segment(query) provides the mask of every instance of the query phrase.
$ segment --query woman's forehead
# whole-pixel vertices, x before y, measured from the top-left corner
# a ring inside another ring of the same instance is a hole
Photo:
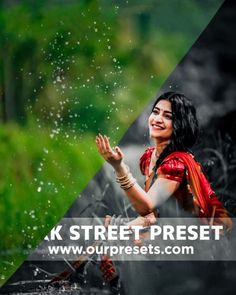
[[[155,108],[157,108],[161,109],[165,111],[170,111],[172,110],[171,103],[169,100],[160,100],[155,106]]]

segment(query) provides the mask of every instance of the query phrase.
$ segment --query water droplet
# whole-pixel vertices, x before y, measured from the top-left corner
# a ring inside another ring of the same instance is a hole
[[[57,82],[62,82],[61,77],[59,76],[57,76],[56,79]]]
[[[49,151],[45,148],[43,150],[47,155]]]

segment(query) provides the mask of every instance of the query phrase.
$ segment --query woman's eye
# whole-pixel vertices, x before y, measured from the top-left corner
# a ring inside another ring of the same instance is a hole
[[[172,120],[172,115],[168,115],[168,113],[165,117],[170,120]]]
[[[154,114],[158,114],[158,110],[153,110],[152,113]]]

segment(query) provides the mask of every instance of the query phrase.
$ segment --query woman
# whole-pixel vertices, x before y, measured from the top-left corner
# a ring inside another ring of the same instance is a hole
[[[232,223],[221,203],[216,196],[205,176],[200,165],[189,151],[196,141],[198,133],[198,122],[196,116],[196,111],[190,100],[183,94],[172,92],[167,92],[158,97],[153,106],[148,122],[150,137],[154,140],[155,146],[147,149],[140,160],[140,167],[142,174],[146,175],[145,190],[141,188],[133,177],[123,159],[123,154],[118,146],[113,150],[110,146],[108,137],[100,135],[96,137],[96,143],[99,152],[105,160],[113,166],[116,174],[116,180],[125,191],[137,212],[142,216],[131,224],[137,224],[149,225],[155,222],[156,208],[160,207],[169,199],[174,197],[178,202],[181,208],[193,216],[200,217],[204,223],[213,224],[224,224],[227,231],[231,229]]]
[[[146,175],[145,190],[141,188],[133,177],[123,159],[123,154],[118,146],[113,150],[110,146],[108,137],[100,135],[96,137],[96,143],[99,152],[106,161],[112,165],[115,171],[117,181],[125,192],[140,216],[129,224],[148,226],[154,223],[159,213],[156,213],[156,209],[163,206],[164,203],[171,199],[178,202],[180,207],[191,216],[200,217],[204,223],[211,224],[221,224],[225,226],[225,230],[228,231],[232,228],[232,222],[223,206],[216,196],[205,176],[199,163],[195,160],[193,154],[188,150],[193,146],[196,141],[198,133],[198,122],[196,116],[196,111],[190,100],[182,94],[171,92],[167,92],[158,97],[153,106],[148,122],[150,137],[154,140],[155,146],[147,148],[145,152],[140,159],[140,167],[142,174]],[[118,293],[120,292],[119,283],[119,279],[112,260],[106,256],[101,263],[101,268],[105,280],[110,282],[111,289]],[[52,279],[52,282],[57,282],[63,278],[67,278],[71,274],[67,271]],[[73,262],[73,267],[76,268],[81,264],[81,260]],[[104,222],[107,227],[110,217],[109,215]],[[143,285],[143,280],[139,283]]]

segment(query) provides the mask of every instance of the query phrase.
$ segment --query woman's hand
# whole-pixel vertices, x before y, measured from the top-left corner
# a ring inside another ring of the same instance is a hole
[[[98,151],[105,160],[112,165],[115,169],[120,166],[123,158],[123,154],[119,147],[115,147],[115,149],[113,150],[110,145],[109,139],[105,134],[104,136],[100,134],[97,136],[96,137],[96,143]]]
[[[156,212],[155,213],[154,211],[144,216],[139,216],[133,220],[128,223],[128,224],[132,229],[132,226],[137,226],[137,225],[145,227],[150,227],[152,225],[156,224],[157,221]]]

